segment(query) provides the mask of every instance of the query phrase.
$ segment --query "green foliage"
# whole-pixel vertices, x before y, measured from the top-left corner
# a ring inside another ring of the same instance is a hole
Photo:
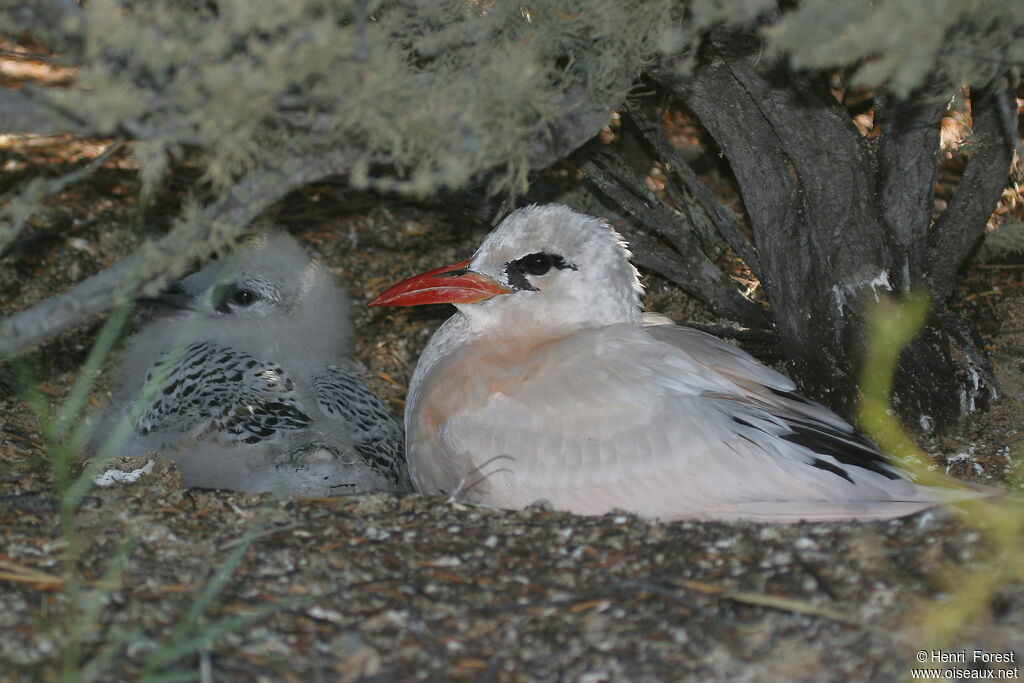
[[[1004,223],[987,234],[977,254],[979,260],[989,262],[1004,258],[1024,256],[1024,221],[1013,218],[1007,218]]]
[[[796,68],[829,69],[856,67],[855,83],[867,86],[885,85],[898,95],[906,95],[937,72],[954,86],[964,82],[982,86],[1009,69],[1019,72],[1024,63],[1024,12],[1018,0],[808,0],[804,0],[765,31],[773,48],[787,54]]]
[[[86,418],[90,393],[125,325],[131,310],[122,306],[106,321],[63,403],[53,406],[23,365],[15,363],[19,376],[14,379],[36,417],[54,473],[62,539],[65,545],[63,568],[58,584],[63,595],[63,619],[61,624],[51,624],[60,647],[51,678],[69,682],[107,680],[112,662],[133,645],[146,641],[141,627],[119,630],[104,623],[104,611],[115,591],[122,589],[125,566],[131,562],[137,539],[130,533],[116,550],[98,581],[85,579],[78,565],[90,542],[77,521],[77,509],[94,488],[94,481],[127,436],[132,413],[122,418],[85,468],[75,465],[95,425]],[[284,609],[304,606],[305,600],[255,605],[241,614],[210,615],[264,527],[263,516],[274,503],[269,499],[218,566],[212,568],[206,583],[196,587],[194,598],[175,624],[165,641],[158,643],[148,658],[139,681],[192,680],[192,672],[176,668],[182,660],[210,647],[225,635],[242,632],[247,626]],[[156,376],[144,389],[139,404],[145,405],[166,377]],[[100,632],[104,633],[103,642],[91,650],[88,644]],[[25,578],[53,578],[43,573]]]
[[[284,154],[314,158],[329,150],[348,149],[350,181],[357,187],[424,195],[465,185],[490,170],[493,191],[521,191],[545,141],[559,134],[556,123],[588,107],[607,111],[619,105],[638,74],[659,55],[694,55],[703,33],[713,25],[747,26],[778,11],[773,0],[534,0],[525,4],[480,0],[426,0],[409,4],[375,0],[242,0],[143,2],[132,0],[91,0],[58,21],[32,27],[81,69],[72,87],[47,89],[38,95],[85,129],[140,141],[134,149],[147,194],[159,183],[171,159],[190,151],[216,190],[226,190],[243,172]],[[924,82],[937,63],[951,80],[988,80],[1007,64],[1024,63],[1024,16],[1017,0],[805,0],[765,29],[771,44],[801,68],[858,68],[858,79],[871,84],[885,82],[902,94]],[[0,0],[0,25],[15,30],[26,12],[22,2]],[[28,187],[24,203],[38,202],[39,188]]]
[[[1024,505],[1019,499],[997,497],[988,499],[975,499],[957,504],[956,510],[962,521],[985,535],[989,543],[986,551],[974,567],[950,566],[934,579],[949,597],[922,604],[912,615],[912,625],[920,637],[919,644],[925,649],[949,649],[952,640],[961,630],[986,612],[997,592],[1007,583],[1024,581]],[[901,303],[882,301],[870,311],[868,336],[869,344],[861,382],[862,395],[859,411],[860,425],[885,451],[899,459],[919,482],[954,489],[963,488],[963,484],[943,474],[928,469],[924,463],[932,462],[916,445],[889,409],[889,400],[897,359],[902,350],[922,329],[928,313],[928,298],[920,293],[912,293]]]
[[[584,1],[538,0],[527,5],[461,0],[432,0],[414,3],[308,0],[223,0],[213,3],[95,0],[84,4],[80,54],[67,56],[83,66],[74,87],[46,93],[52,102],[105,135],[122,134],[148,142],[138,155],[146,181],[153,182],[168,161],[161,149],[199,148],[208,178],[221,189],[254,164],[261,150],[286,150],[314,155],[325,148],[351,147],[353,184],[423,194],[445,187],[457,187],[485,169],[502,168],[495,189],[523,188],[535,142],[550,134],[553,122],[567,114],[566,90],[580,87],[583,103],[610,109],[621,100],[642,66],[663,48],[681,49],[697,40],[695,32],[682,30],[683,5],[670,0],[594,3]],[[381,173],[384,164],[398,173]]]

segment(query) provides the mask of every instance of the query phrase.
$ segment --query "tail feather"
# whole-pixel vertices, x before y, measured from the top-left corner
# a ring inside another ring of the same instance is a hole
[[[976,485],[965,485],[964,488],[949,489],[934,487],[916,487],[920,495],[907,500],[880,501],[876,500],[806,501],[751,501],[725,504],[705,509],[700,516],[705,519],[724,520],[746,520],[783,523],[839,521],[863,521],[895,519],[936,507],[1005,496],[1004,490]]]

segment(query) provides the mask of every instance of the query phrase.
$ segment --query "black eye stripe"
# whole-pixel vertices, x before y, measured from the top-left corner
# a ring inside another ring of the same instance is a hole
[[[545,273],[552,267],[559,269],[579,270],[576,266],[567,262],[561,255],[555,254],[549,254],[545,252],[537,252],[525,256],[509,263],[509,265],[515,264],[516,268],[522,272],[533,275],[540,275]]]
[[[527,276],[534,276],[538,277],[547,274],[552,267],[561,270],[579,270],[576,266],[565,261],[562,256],[555,254],[549,254],[545,252],[536,252],[506,263],[505,269],[509,284],[517,290],[537,291]]]
[[[561,256],[556,254],[557,255],[552,255],[553,266],[558,269],[563,270],[569,270],[578,271],[578,267],[576,265],[569,263]]]

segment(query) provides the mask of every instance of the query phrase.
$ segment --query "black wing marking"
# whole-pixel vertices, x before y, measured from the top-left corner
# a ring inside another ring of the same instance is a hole
[[[253,444],[277,439],[286,432],[306,428],[311,421],[295,391],[294,382],[281,366],[261,360],[230,347],[207,342],[196,342],[186,348],[172,367],[166,368],[167,363],[177,358],[179,354],[165,352],[147,371],[146,385],[160,380],[154,397],[136,425],[136,430],[142,434],[163,430],[187,431],[205,425],[203,429],[224,433],[231,441]]]
[[[320,409],[330,418],[343,420],[349,427],[356,450],[373,467],[389,479],[391,483],[403,487],[407,486],[407,475],[404,458],[404,439],[401,427],[393,420],[382,402],[366,385],[354,368],[343,368],[336,365],[329,365],[314,377],[313,381]]]
[[[847,471],[836,465],[828,462],[819,458],[814,458],[809,462],[814,467],[831,472],[845,479],[851,483],[854,483]]]
[[[892,480],[904,478],[899,471],[882,452],[863,436],[853,431],[846,431],[812,419],[790,414],[767,413],[763,418],[746,419],[734,415],[732,420],[743,426],[763,432],[770,438],[779,438],[805,448],[818,455],[829,456],[836,461],[838,465],[816,457],[808,459],[807,464],[832,473],[854,483],[849,471],[845,466],[874,472]]]
[[[877,473],[891,480],[902,478],[887,456],[881,452],[865,437],[855,432],[845,432],[829,425],[807,419],[788,415],[780,417],[793,432],[781,435],[783,439],[810,449],[816,453],[831,456],[841,464],[860,468]],[[848,473],[844,478],[849,479]]]

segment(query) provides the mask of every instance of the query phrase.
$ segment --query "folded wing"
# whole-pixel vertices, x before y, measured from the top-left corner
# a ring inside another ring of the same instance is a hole
[[[638,326],[622,324],[580,332],[564,339],[518,352],[513,341],[487,347],[476,343],[432,368],[421,402],[429,406],[412,421],[412,443],[422,443],[409,457],[420,489],[429,492],[458,492],[469,500],[516,508],[546,498],[557,508],[598,515],[616,508],[669,519],[691,517],[793,520],[893,517],[953,499],[964,494],[916,486],[836,414],[795,394],[793,382],[733,346],[695,330],[671,325]]]

